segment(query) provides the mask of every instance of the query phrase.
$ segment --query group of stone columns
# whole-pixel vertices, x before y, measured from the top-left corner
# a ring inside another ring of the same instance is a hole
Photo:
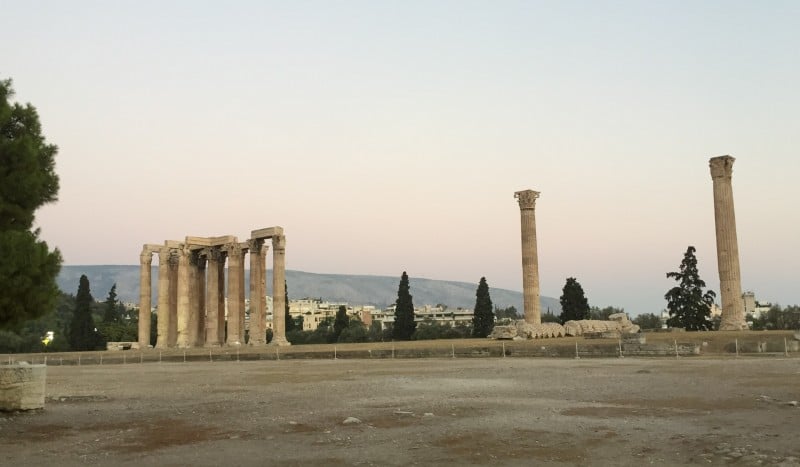
[[[213,237],[186,237],[185,242],[167,241],[162,245],[145,244],[141,255],[140,286],[139,345],[146,349],[150,342],[151,278],[152,254],[159,254],[157,313],[158,311],[157,348],[184,348],[204,346],[241,345],[245,344],[245,255],[250,253],[250,306],[249,345],[266,346],[266,257],[268,250],[267,240],[271,240],[273,248],[273,345],[290,345],[285,336],[285,317],[283,312],[285,305],[285,238],[281,226],[252,231],[249,241],[239,243],[235,236]],[[227,317],[226,312],[225,283],[226,259],[228,264],[227,271]]]
[[[732,185],[732,169],[735,158],[728,156],[712,157],[709,162],[713,184],[714,205],[718,263],[722,309],[720,330],[738,330],[747,329],[742,292]],[[524,316],[525,321],[531,324],[541,324],[539,288],[538,260],[535,217],[535,202],[540,193],[532,190],[523,190],[515,193],[520,208],[521,222]]]

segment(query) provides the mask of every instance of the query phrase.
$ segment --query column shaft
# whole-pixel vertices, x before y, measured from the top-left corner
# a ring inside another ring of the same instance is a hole
[[[186,348],[190,346],[191,320],[191,281],[190,262],[190,254],[187,248],[183,248],[180,252],[178,268],[177,301],[177,338],[176,345],[180,348]]]
[[[286,289],[285,284],[285,236],[281,235],[272,238],[273,246],[273,283],[272,287],[273,293],[273,335],[272,344],[281,346],[290,345],[289,341],[286,339],[285,326]]]
[[[266,336],[263,324],[265,319],[265,311],[262,305],[262,300],[260,296],[262,291],[263,273],[264,266],[261,262],[262,256],[261,254],[263,241],[259,239],[253,239],[250,243],[250,302],[249,325],[249,333],[248,344],[255,346],[262,346],[266,344]]]
[[[206,318],[205,325],[205,346],[219,346],[221,342],[219,330],[219,284],[220,280],[219,259],[219,250],[212,249],[209,253],[206,273],[207,293]]]
[[[152,253],[146,246],[140,257],[140,289],[139,312],[138,335],[138,342],[141,349],[146,349],[150,346],[152,295],[151,287],[152,261]]]
[[[169,288],[170,280],[170,269],[169,264],[170,258],[169,251],[165,247],[159,253],[158,291],[157,314],[157,335],[156,348],[168,348],[169,336],[170,310],[170,292]]]
[[[237,346],[243,343],[243,334],[240,333],[240,321],[243,310],[240,303],[239,298],[241,290],[243,270],[242,265],[242,252],[238,245],[232,245],[228,252],[228,293],[227,308],[228,312],[227,317],[227,344]]]
[[[738,246],[732,184],[732,168],[735,158],[728,156],[722,156],[709,159],[713,185],[717,253],[722,311],[720,330],[738,330],[747,329],[742,294]]]
[[[538,261],[535,214],[535,200],[539,197],[539,193],[531,190],[526,190],[515,193],[520,207],[521,219],[521,233],[522,253],[524,320],[531,324],[540,324],[541,320]]]

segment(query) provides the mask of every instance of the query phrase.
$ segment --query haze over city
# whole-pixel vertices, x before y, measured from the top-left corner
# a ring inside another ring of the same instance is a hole
[[[37,211],[41,237],[61,250],[66,265],[138,264],[142,244],[195,236],[236,235],[245,239],[253,229],[280,224],[287,234],[287,268],[309,272],[422,277],[475,283],[484,275],[491,286],[521,291],[520,218],[513,192],[530,188],[541,192],[536,209],[541,295],[558,297],[567,277],[577,277],[591,305],[622,307],[631,314],[656,313],[665,307],[664,293],[676,283],[664,273],[677,270],[688,244],[696,246],[701,278],[719,293],[709,157],[729,154],[736,157],[733,180],[743,290],[754,291],[759,300],[797,305],[800,224],[797,149],[800,137],[798,2],[358,2],[46,2],[6,4],[0,24],[0,79],[13,78],[17,101],[34,104],[49,142],[58,145],[59,201]]]

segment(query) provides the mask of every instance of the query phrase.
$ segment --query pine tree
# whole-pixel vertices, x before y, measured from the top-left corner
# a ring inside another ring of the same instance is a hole
[[[90,285],[87,277],[82,275],[79,281],[79,285],[75,301],[75,310],[70,324],[69,337],[70,348],[75,351],[94,350],[98,342],[91,310],[91,306],[94,300],[90,292]]]
[[[402,274],[398,291],[398,297],[395,306],[395,319],[392,330],[392,338],[398,340],[411,340],[413,334],[416,328],[413,299],[410,293],[409,279],[405,271]]]
[[[59,272],[62,259],[58,249],[50,251],[46,242],[39,240],[39,229],[32,230],[35,210],[44,204],[56,201],[59,186],[54,159],[58,147],[46,143],[35,107],[29,105],[12,104],[8,101],[13,95],[11,80],[0,80],[0,328],[13,326],[27,319],[33,319],[55,308],[59,292],[55,280]]]
[[[474,313],[472,323],[472,337],[485,338],[490,334],[494,326],[494,318],[493,307],[489,292],[489,288],[484,276],[480,279],[476,294],[476,301],[474,309]]]
[[[342,333],[349,325],[350,320],[345,306],[344,305],[340,305],[335,316],[333,327],[334,337],[334,342],[338,341],[339,338]]]
[[[713,329],[713,323],[710,317],[711,310],[716,294],[710,290],[703,293],[703,289],[706,285],[704,281],[700,279],[697,264],[697,260],[694,254],[696,250],[693,246],[689,246],[681,263],[679,272],[670,272],[666,274],[666,278],[672,278],[678,281],[679,285],[671,289],[664,295],[668,303],[667,307],[670,317],[667,321],[668,327],[681,328],[692,331]]]
[[[580,320],[589,319],[590,313],[590,308],[582,287],[574,277],[569,277],[566,281],[565,285],[562,290],[562,294],[560,300],[562,311],[559,317],[561,324],[571,320]]]

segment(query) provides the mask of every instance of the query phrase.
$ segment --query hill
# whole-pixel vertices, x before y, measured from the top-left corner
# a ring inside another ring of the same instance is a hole
[[[319,298],[334,302],[343,302],[384,307],[395,302],[400,277],[360,275],[321,274],[289,270],[285,273],[290,298]],[[85,266],[63,266],[57,280],[60,290],[72,294],[76,293],[80,275],[85,274],[89,280],[93,297],[98,300],[104,300],[112,285],[116,282],[118,298],[124,302],[139,303],[139,266],[129,265],[89,265]],[[415,306],[444,304],[450,307],[473,308],[477,284],[410,277],[410,284]],[[491,287],[490,292],[493,303],[502,308],[513,306],[522,313],[522,292]],[[549,297],[541,297],[543,312],[549,309],[556,314],[560,313],[559,300]],[[153,267],[152,276],[153,302],[155,305],[158,273],[157,267]],[[246,285],[249,280],[249,271],[246,271]]]

